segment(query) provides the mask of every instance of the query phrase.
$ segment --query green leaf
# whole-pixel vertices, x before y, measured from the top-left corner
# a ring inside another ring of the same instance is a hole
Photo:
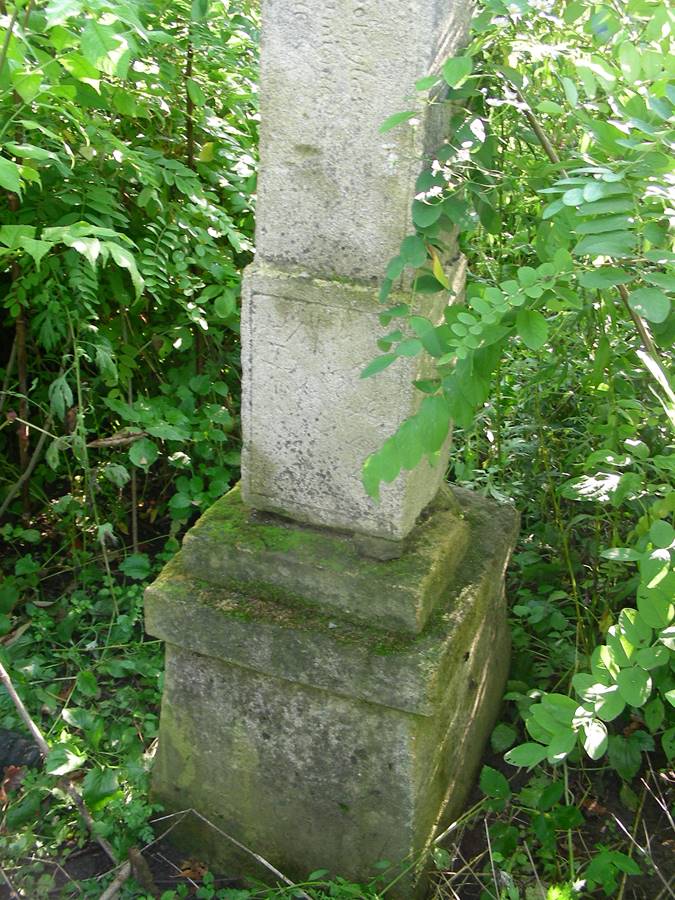
[[[608,752],[610,765],[626,780],[631,780],[637,773],[640,767],[641,761],[641,751],[639,746],[634,742],[620,735],[612,735],[609,740]]]
[[[645,723],[652,734],[659,730],[665,718],[665,707],[660,697],[656,697],[644,706],[643,712],[643,716]]]
[[[611,548],[601,552],[601,557],[609,560],[623,562],[637,561],[642,558],[642,554],[630,548]]]
[[[549,782],[542,790],[536,802],[536,808],[541,811],[546,811],[550,809],[560,802],[565,790],[564,782],[560,780]]]
[[[41,73],[37,72],[14,71],[12,74],[12,83],[15,91],[25,103],[29,103],[40,93],[43,77]]]
[[[71,53],[59,59],[60,63],[63,67],[73,78],[89,85],[98,92],[100,92],[100,72],[91,62],[78,53]]]
[[[0,229],[0,243],[2,243],[11,250],[19,250],[21,239],[25,237],[33,237],[36,229],[31,225],[3,225]]]
[[[561,199],[564,206],[578,206],[583,202],[584,198],[583,189],[579,188],[573,188],[568,190],[562,195]]]
[[[394,354],[397,358],[404,357],[410,358],[416,356],[422,352],[423,346],[420,340],[409,338],[408,339],[402,340],[394,350]]]
[[[511,795],[511,790],[508,781],[502,773],[487,765],[482,768],[480,775],[480,788],[487,797],[503,800],[508,799]]]
[[[96,68],[105,60],[111,50],[115,49],[120,43],[120,39],[111,26],[101,24],[93,19],[89,19],[81,35],[80,46],[83,57]]]
[[[0,156],[0,187],[21,196],[21,186],[20,167],[15,163]]]
[[[446,397],[439,395],[426,397],[423,401],[417,416],[419,420],[424,443],[423,448],[424,453],[431,454],[439,451],[447,439],[450,420],[450,409]]]
[[[473,69],[473,59],[469,56],[461,56],[459,57],[451,57],[445,63],[442,69],[443,76],[447,84],[452,88],[457,88],[461,86],[471,74]]]
[[[191,15],[192,20],[197,22],[205,20],[208,16],[209,8],[209,0],[192,0]]]
[[[128,577],[137,580],[141,581],[145,579],[149,576],[151,570],[150,561],[147,555],[142,553],[137,553],[128,556],[119,566],[120,570]]]
[[[399,125],[409,121],[417,115],[416,111],[408,111],[396,113],[388,117],[382,124],[379,129],[379,133],[383,134],[388,132]]]
[[[611,216],[602,216],[598,218],[576,224],[574,230],[577,235],[594,234],[602,234],[619,230],[625,230],[630,228],[631,224],[631,219],[623,215],[615,215]]]
[[[308,881],[316,881],[323,880],[329,874],[329,870],[325,869],[317,869],[308,875],[307,878]]]
[[[644,273],[643,278],[650,283],[655,285],[665,291],[675,292],[675,275],[660,273]]]
[[[518,310],[516,318],[516,328],[518,334],[525,345],[532,350],[539,350],[544,346],[548,338],[548,325],[543,315],[539,311],[522,308]]]
[[[400,255],[395,257],[388,263],[386,271],[386,279],[390,282],[396,281],[402,273],[406,265],[406,260]]]
[[[154,426],[148,426],[146,430],[148,434],[161,440],[182,441],[187,441],[190,437],[190,433],[189,429],[185,427],[181,428],[177,426],[166,423],[161,423]],[[207,392],[211,385],[207,384]],[[195,392],[202,394],[202,391]]]
[[[505,761],[514,766],[531,768],[537,765],[545,759],[547,755],[547,748],[537,743],[530,742],[518,746],[509,751],[504,757]]]
[[[641,586],[637,594],[637,607],[644,620],[653,628],[661,629],[669,625],[673,612],[673,604],[661,596],[658,590]]]
[[[206,102],[206,98],[198,83],[192,78],[188,78],[186,81],[187,92],[190,99],[194,105],[199,107],[204,106]]]
[[[73,749],[66,745],[58,745],[51,749],[45,760],[45,769],[48,774],[60,777],[71,773],[79,769],[86,761],[86,756],[80,755]]]
[[[77,690],[81,692],[85,696],[94,698],[98,696],[99,690],[97,680],[93,673],[89,670],[82,670],[77,674],[76,683]]]
[[[122,116],[135,117],[139,115],[139,106],[134,96],[121,88],[116,88],[113,93],[113,104],[115,108]]]
[[[225,291],[215,298],[214,303],[214,312],[220,317],[226,319],[236,314],[237,308],[236,296],[234,291]]]
[[[558,722],[563,725],[570,726],[576,713],[578,705],[574,699],[564,694],[557,693],[542,694],[541,701],[541,706]]]
[[[433,275],[427,273],[423,273],[415,279],[414,286],[414,290],[419,293],[425,294],[438,293],[444,290],[443,284],[436,279]]]
[[[367,365],[365,369],[361,373],[361,378],[367,378],[379,373],[387,368],[397,359],[397,355],[394,353],[388,353],[377,358]]]
[[[107,465],[103,468],[103,474],[105,478],[119,488],[124,487],[130,479],[130,475],[125,466],[111,463]]]
[[[604,199],[611,196],[624,195],[628,193],[627,187],[622,184],[613,182],[607,182],[600,180],[594,180],[583,189],[583,200],[585,203],[592,204],[599,200]],[[594,211],[595,207],[589,206],[586,210],[585,214],[590,214]]]
[[[443,203],[428,204],[418,200],[414,200],[412,206],[412,213],[413,223],[418,227],[424,229],[434,224],[440,217],[443,211]]]
[[[668,664],[669,660],[669,652],[667,647],[656,645],[658,646],[641,648],[636,651],[633,657],[633,661],[642,668],[646,670],[651,670]]]
[[[412,328],[422,343],[425,350],[431,355],[435,357],[441,357],[448,349],[440,338],[438,329],[434,326],[432,322],[425,318],[420,316],[411,316],[409,321]]]
[[[611,232],[598,235],[590,235],[581,239],[573,249],[574,255],[579,256],[589,255],[594,257],[598,256],[625,257],[633,255],[635,245],[635,235],[627,230],[619,232]]]
[[[589,203],[584,203],[579,207],[578,214],[582,216],[591,216],[629,212],[634,212],[634,202],[629,198],[621,198],[602,200]]]
[[[62,718],[70,725],[81,730],[86,732],[90,731],[94,728],[95,722],[94,716],[90,711],[83,708],[73,707],[63,709]]]
[[[592,760],[597,760],[601,758],[607,750],[608,744],[608,734],[607,729],[604,723],[596,718],[587,721],[583,720],[582,727],[584,734],[583,745],[586,752]]]
[[[64,375],[55,379],[50,385],[48,389],[48,395],[51,409],[54,414],[59,420],[64,421],[66,410],[70,408],[73,404],[73,396],[72,391]]]
[[[129,458],[133,464],[148,471],[151,465],[157,460],[159,453],[156,445],[151,441],[146,438],[142,438],[131,445],[129,452]]]
[[[52,249],[54,245],[48,241],[37,240],[27,237],[21,237],[18,244],[29,254],[34,261],[38,270],[40,269],[40,264],[43,257]]]
[[[395,479],[402,468],[413,468],[423,456],[436,453],[442,446],[447,438],[450,420],[450,407],[445,397],[441,395],[426,396],[418,412],[403,423],[397,432],[377,451],[369,456],[364,464],[362,475],[364,486],[369,495],[375,499],[379,498],[379,486],[382,481],[389,483]]]
[[[646,648],[651,644],[653,636],[652,628],[646,623],[637,610],[633,609],[624,609],[620,612],[619,619],[619,627],[620,631],[627,639],[634,648]]]
[[[594,704],[594,711],[597,716],[605,722],[612,722],[623,713],[626,704],[620,693],[617,685],[612,685],[607,687],[599,693]]]
[[[46,7],[46,13],[47,27],[51,28],[55,26],[64,24],[68,19],[81,15],[83,4],[83,0],[49,0]]]
[[[574,82],[569,77],[563,77],[562,79],[563,89],[567,100],[571,107],[575,107],[578,105],[579,97],[577,88]]]
[[[631,667],[621,669],[616,678],[620,693],[627,704],[636,707],[642,707],[648,699],[652,690],[652,680],[648,673],[644,670],[636,666],[629,666]]]
[[[117,265],[122,268],[126,269],[129,273],[136,292],[136,296],[139,298],[143,291],[145,282],[138,271],[133,255],[128,250],[113,242],[106,242],[104,245]]]
[[[499,723],[492,732],[491,737],[491,744],[492,750],[496,753],[500,753],[511,747],[516,741],[518,733],[514,727],[505,723]]]
[[[670,301],[668,297],[656,288],[643,287],[631,292],[629,296],[629,305],[636,313],[651,322],[657,324],[665,321],[670,313]]]
[[[668,760],[671,761],[675,758],[675,726],[667,730],[663,735],[661,740],[663,750]]]
[[[114,799],[122,794],[119,787],[116,771],[107,768],[95,768],[88,772],[82,784],[82,797],[89,808],[93,813],[103,808]]]
[[[5,145],[6,150],[16,156],[39,161],[54,160],[60,167],[61,162],[57,154],[32,144],[8,142]]]
[[[630,41],[625,41],[619,48],[618,54],[621,70],[626,79],[631,85],[640,78],[641,70],[641,56],[639,52]]]
[[[536,104],[537,110],[550,115],[559,115],[565,112],[564,108],[559,104],[553,101],[545,99]]]
[[[401,256],[405,261],[406,264],[414,268],[418,268],[424,265],[427,259],[427,253],[426,246],[423,239],[417,235],[410,235],[403,240],[401,247]]]
[[[663,520],[657,520],[651,524],[649,532],[649,538],[656,548],[665,549],[669,549],[675,541],[675,529],[667,522]]]
[[[547,761],[554,765],[563,762],[572,751],[576,745],[577,737],[575,731],[570,727],[566,728],[559,728],[553,735],[547,747]]]

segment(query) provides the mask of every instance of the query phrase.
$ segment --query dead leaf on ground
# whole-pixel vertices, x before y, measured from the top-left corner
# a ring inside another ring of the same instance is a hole
[[[21,784],[25,776],[25,771],[24,767],[9,765],[4,770],[2,780],[0,784],[0,804],[5,805],[9,800],[9,794],[17,789]]]
[[[181,863],[180,868],[180,876],[194,880],[202,880],[209,869],[204,863],[194,859],[189,859]]]
[[[590,815],[597,816],[604,816],[608,814],[608,810],[597,800],[593,798],[589,798],[582,801],[582,806]]]

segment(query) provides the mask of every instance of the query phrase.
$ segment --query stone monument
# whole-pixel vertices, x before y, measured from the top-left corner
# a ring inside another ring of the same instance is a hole
[[[147,631],[166,641],[166,674],[158,753],[153,774],[154,794],[169,811],[191,808],[295,878],[321,867],[354,879],[367,879],[380,859],[408,863],[408,872],[389,896],[411,897],[420,886],[426,852],[442,823],[461,810],[498,709],[510,657],[502,579],[518,526],[514,511],[443,485],[444,460],[403,474],[373,502],[359,481],[362,462],[417,408],[422,396],[411,384],[424,362],[404,360],[372,380],[359,380],[360,372],[373,356],[378,326],[378,281],[411,227],[410,206],[423,157],[440,138],[445,113],[441,105],[420,110],[418,126],[381,135],[377,128],[386,117],[410,106],[409,95],[416,79],[435,71],[464,38],[471,4],[453,0],[262,0],[261,146],[256,259],[245,278],[242,338],[244,436],[241,486],[216,503],[187,534],[181,551],[146,593]],[[207,824],[186,820],[177,833],[181,843],[229,874],[251,873],[251,861]],[[448,297],[417,301],[419,312],[440,319]],[[459,257],[454,262],[454,297],[460,296],[464,271]],[[411,299],[401,282],[400,299]]]

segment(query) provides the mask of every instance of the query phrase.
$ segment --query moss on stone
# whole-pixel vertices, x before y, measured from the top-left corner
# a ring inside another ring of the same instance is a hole
[[[191,601],[217,610],[227,618],[249,622],[262,622],[296,629],[305,632],[325,632],[339,642],[367,647],[370,652],[383,655],[406,651],[416,642],[418,635],[410,636],[319,612],[316,606],[304,598],[265,583],[247,582],[232,582],[224,588],[216,587],[182,571],[180,553],[162,572],[152,588],[153,592],[175,597],[179,602],[189,596]]]
[[[250,550],[263,549],[281,552],[300,551],[320,560],[322,564],[338,573],[357,565],[363,573],[380,577],[385,566],[388,577],[405,578],[425,571],[425,561],[412,551],[422,549],[426,543],[424,529],[419,529],[410,544],[410,550],[399,557],[385,561],[369,559],[361,554],[352,543],[352,535],[329,532],[263,513],[253,512],[243,503],[239,485],[213,505],[196,526],[198,531],[217,538],[223,542],[245,547]]]

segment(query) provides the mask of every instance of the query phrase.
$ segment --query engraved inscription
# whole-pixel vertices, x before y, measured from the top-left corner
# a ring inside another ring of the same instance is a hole
[[[327,0],[323,7],[323,14],[319,27],[320,70],[322,79],[329,94],[335,89],[335,74],[336,64],[347,62],[344,71],[347,77],[348,99],[351,103],[366,103],[374,88],[376,79],[367,53],[370,45],[368,35],[370,29],[375,29],[378,25],[369,16],[367,3],[362,0],[350,0],[346,3],[339,4],[333,0]]]
[[[289,11],[293,19],[297,29],[296,36],[300,41],[308,39],[312,17],[312,12],[311,3],[306,0],[296,0]]]

